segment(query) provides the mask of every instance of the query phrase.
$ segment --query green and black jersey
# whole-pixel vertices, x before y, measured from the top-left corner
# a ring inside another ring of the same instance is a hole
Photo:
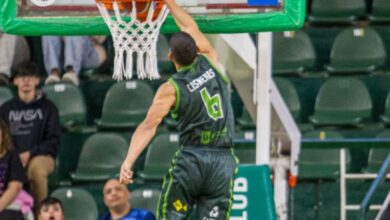
[[[172,112],[173,117],[178,121],[178,129],[180,132],[180,144],[183,146],[198,146],[216,148],[228,148],[233,147],[234,119],[228,88],[229,84],[227,77],[221,74],[219,69],[214,66],[204,55],[198,55],[196,59],[192,65],[180,69],[177,73],[173,75],[169,81],[173,84],[176,90],[176,105]]]

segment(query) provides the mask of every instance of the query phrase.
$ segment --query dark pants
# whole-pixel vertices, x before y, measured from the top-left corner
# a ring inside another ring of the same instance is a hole
[[[20,211],[10,210],[5,210],[1,212],[0,213],[0,219],[3,220],[24,220],[24,218]]]
[[[162,220],[177,220],[188,219],[189,215],[193,216],[197,219],[227,220],[229,216],[232,203],[232,196],[233,186],[237,165],[236,159],[231,149],[198,148],[194,147],[183,147],[175,156],[172,161],[172,166],[164,180],[162,191],[157,212],[157,219]]]

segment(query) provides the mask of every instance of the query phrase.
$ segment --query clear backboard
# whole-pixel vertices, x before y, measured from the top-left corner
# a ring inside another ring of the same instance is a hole
[[[297,29],[301,27],[304,21],[306,2],[305,0],[177,0],[177,2],[189,11],[195,18],[198,23],[201,30],[206,33],[240,33],[247,32],[274,31]],[[94,0],[2,0],[0,16],[0,25],[4,32],[23,35],[73,35],[108,34],[109,32],[100,15]],[[163,26],[161,31],[164,33],[176,32],[178,30],[172,18],[169,16]],[[250,5],[255,1],[259,4]],[[42,3],[47,4],[42,7]]]

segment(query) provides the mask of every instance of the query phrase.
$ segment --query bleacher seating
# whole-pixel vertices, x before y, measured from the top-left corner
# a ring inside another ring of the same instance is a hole
[[[8,87],[4,87],[0,86],[0,105],[1,105],[5,102],[12,98],[13,96],[13,95],[11,91]]]
[[[256,131],[254,130],[248,130],[246,131],[236,132],[235,137],[236,140],[240,140],[244,142],[236,143],[234,145],[234,152],[239,161],[240,164],[255,164],[256,160],[256,152],[255,141],[256,135],[255,137]]]
[[[362,126],[363,122],[371,118],[372,110],[372,103],[369,92],[364,84],[359,79],[351,77],[334,77],[327,80],[321,87],[316,99],[314,115],[310,117],[311,123],[316,126],[356,126],[354,127]]]
[[[236,118],[237,124],[241,129],[246,130],[251,130],[255,129],[255,123],[251,117],[249,113],[246,109],[247,108],[243,107],[242,115],[238,118],[237,119]]]
[[[316,59],[315,51],[309,36],[305,32],[301,31],[292,31],[290,32],[278,32],[274,33],[273,38],[273,74],[299,74],[305,71],[314,67]]]
[[[137,208],[143,208],[148,210],[154,213],[156,212],[161,191],[157,189],[141,187],[131,191],[131,201],[132,207]]]
[[[351,22],[355,21],[364,16],[366,11],[366,4],[365,0],[346,0],[342,1],[336,0],[313,0],[311,5],[310,12],[308,15],[309,21],[313,22],[328,23],[338,23],[343,22],[341,23]]]
[[[98,210],[94,199],[91,194],[87,191],[82,189],[76,188],[61,188],[54,191],[51,195],[52,196],[60,200],[62,204],[64,212],[65,219],[70,220],[96,220],[98,216]]]
[[[370,149],[368,160],[367,167],[365,171],[371,173],[377,173],[384,160],[385,160],[387,156],[390,152],[390,149],[383,148],[381,149]],[[390,139],[390,130],[386,130],[378,134],[377,138],[383,138]]]
[[[371,72],[384,65],[386,57],[385,47],[383,41],[377,32],[371,28],[347,28],[337,35],[332,47],[330,57],[330,63],[325,68],[331,73],[354,73]]]
[[[369,17],[370,20],[376,22],[389,22],[390,20],[390,2],[387,0],[373,0],[372,7],[372,11]]]
[[[386,126],[390,126],[390,91],[389,89],[385,103],[384,113],[380,116],[382,123]]]
[[[177,133],[173,133],[165,132],[166,133],[161,133],[156,136],[150,144],[147,150],[144,169],[139,172],[139,176],[144,180],[149,181],[161,181],[166,174],[171,164],[172,159],[177,151],[179,150],[179,137]]]
[[[287,106],[291,113],[293,118],[298,122],[300,121],[301,106],[299,98],[299,96],[295,87],[294,84],[286,79],[280,78],[274,78],[274,81],[279,91]]]
[[[103,106],[101,119],[97,121],[97,124],[100,129],[132,129],[136,127],[145,118],[148,108],[151,104],[153,99],[154,93],[151,87],[147,83],[140,81],[127,81],[123,82],[119,82],[113,85],[109,90],[106,95]]]
[[[338,148],[332,149],[301,149],[299,164],[300,169],[299,174],[299,178],[306,179],[336,179],[339,177],[340,161],[340,151]],[[304,134],[302,138],[309,138],[321,140],[330,139],[342,139],[343,137],[339,132],[335,131],[329,131],[315,130]],[[349,167],[351,162],[350,157],[349,151],[347,149],[347,167]]]
[[[56,84],[46,85],[42,88],[43,92],[47,95],[48,99],[52,101],[57,107],[59,111],[60,119],[61,126],[66,129],[70,129],[78,125],[85,125],[86,121],[86,113],[87,111],[85,101],[82,93],[79,88],[71,84],[66,84],[60,83],[62,84]]]
[[[127,153],[128,147],[128,141],[123,137],[118,134],[114,133],[96,133],[87,139],[83,146],[80,154],[76,171],[71,175],[72,179],[75,181],[81,182],[104,181],[110,178],[118,177],[119,175],[120,167]]]

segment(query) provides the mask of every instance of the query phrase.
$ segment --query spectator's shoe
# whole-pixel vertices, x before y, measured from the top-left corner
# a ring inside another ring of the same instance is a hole
[[[71,71],[66,73],[65,73],[63,77],[62,76],[62,80],[65,82],[68,82],[74,84],[75,86],[79,86],[79,80],[78,76],[75,72]]]
[[[9,77],[3,73],[0,73],[0,86],[8,86],[9,84]]]
[[[50,75],[46,78],[45,83],[46,85],[51,84],[57,83],[60,82],[60,78],[59,76],[55,74],[52,74]]]

